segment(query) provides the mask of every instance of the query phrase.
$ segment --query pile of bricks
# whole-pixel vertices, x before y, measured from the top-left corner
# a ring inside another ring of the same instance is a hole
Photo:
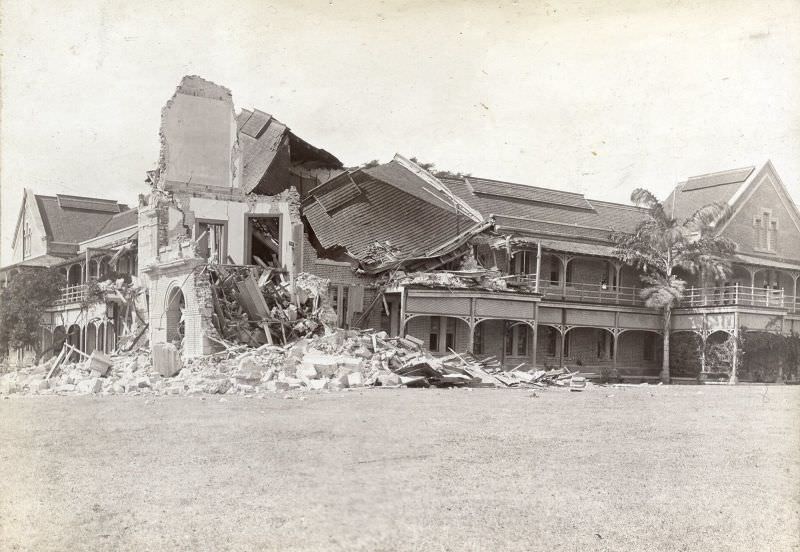
[[[94,355],[80,362],[63,363],[54,371],[54,361],[22,371],[7,374],[0,379],[0,393],[69,394],[135,394],[182,395],[227,394],[256,395],[273,392],[338,390],[349,388],[376,387],[541,387],[553,385],[579,390],[586,384],[582,377],[564,370],[526,372],[518,370],[503,371],[493,358],[481,360],[455,352],[443,357],[435,357],[425,350],[422,342],[412,336],[390,337],[384,332],[352,330],[335,330],[319,335],[297,339],[285,345],[264,344],[254,348],[245,344],[227,344],[224,350],[204,357],[183,360],[174,344],[155,344],[150,352],[145,350],[123,355]]]

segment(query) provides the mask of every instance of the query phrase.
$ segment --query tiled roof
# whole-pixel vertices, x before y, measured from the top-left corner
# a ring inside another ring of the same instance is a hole
[[[474,225],[474,221],[462,214],[457,217],[453,208],[422,191],[422,184],[412,182],[416,177],[412,174],[405,174],[396,167],[381,170],[357,171],[352,175],[362,193],[332,212],[326,213],[322,206],[314,196],[315,192],[304,202],[304,214],[323,248],[343,247],[354,257],[360,259],[365,258],[374,244],[388,242],[399,258],[411,258],[420,256],[439,247]]]
[[[542,188],[526,185],[472,177],[467,177],[465,180],[475,194],[494,196],[516,200],[520,200],[591,210],[592,206],[582,194],[550,189]]]
[[[463,199],[487,218],[494,214],[498,223],[525,232],[563,237],[588,238],[607,241],[610,231],[633,231],[645,216],[646,211],[635,206],[618,204],[593,199],[586,202],[593,208],[588,209],[569,206],[541,203],[515,199],[510,194],[506,197],[484,195],[475,193],[470,183],[477,179],[469,177],[463,179],[443,178],[442,182],[455,194]],[[512,190],[522,185],[507,182]]]
[[[115,232],[138,224],[138,208],[133,208],[114,215],[98,232],[95,237]]]
[[[302,163],[310,161],[326,167],[341,168],[342,164],[337,158],[326,151],[312,146],[292,133],[287,126],[268,114],[259,110],[242,109],[236,118],[239,144],[242,151],[242,188],[247,192],[274,193],[274,189],[257,189],[271,171],[275,172],[292,162]],[[272,174],[266,180],[272,180],[276,175]]]
[[[48,254],[44,254],[33,258],[23,260],[13,264],[0,267],[0,272],[4,272],[12,268],[29,267],[51,267],[63,262],[64,258]]]
[[[104,199],[82,197],[57,194],[58,205],[62,208],[75,209],[79,209],[112,213],[120,213],[120,207],[117,201]]]
[[[750,167],[742,168],[696,176],[688,178],[683,191],[689,191],[730,184],[741,183],[746,181],[756,167]]]
[[[348,172],[343,172],[327,182],[313,189],[312,194],[313,196],[326,212],[331,213],[336,209],[343,206],[357,197],[362,193],[361,190]]]
[[[743,187],[754,171],[754,166],[732,170],[691,177],[685,182],[679,183],[664,202],[665,208],[669,215],[678,219],[687,219],[700,208],[713,203],[727,203],[733,198],[738,190]]]
[[[237,117],[237,127],[239,131],[239,143],[242,150],[242,187],[246,193],[254,190],[262,180],[277,154],[279,149],[284,142],[284,136],[287,131],[287,127],[267,114],[257,110],[251,111],[243,109]]]
[[[66,203],[59,201],[59,197],[36,195],[36,200],[48,238],[56,242],[77,243],[96,236],[101,229],[113,218],[114,214],[127,209],[127,206],[113,202],[117,209],[113,213],[108,210],[108,200],[71,196]],[[90,207],[99,203],[103,205],[100,210]],[[81,208],[72,207],[78,204]]]

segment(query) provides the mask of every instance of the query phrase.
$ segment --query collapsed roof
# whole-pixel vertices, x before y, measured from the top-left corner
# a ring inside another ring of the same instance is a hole
[[[242,187],[244,191],[265,194],[277,194],[288,187],[288,170],[291,165],[303,164],[316,168],[342,169],[342,163],[334,156],[325,150],[317,148],[298,137],[285,125],[269,114],[256,109],[252,110],[242,109],[236,118],[239,144],[242,154]]]
[[[379,272],[406,262],[443,256],[462,246],[473,235],[492,225],[425,170],[398,154],[391,162],[367,169],[358,169],[340,174],[309,192],[303,204],[304,215],[321,247],[326,250],[343,250],[368,272]]]

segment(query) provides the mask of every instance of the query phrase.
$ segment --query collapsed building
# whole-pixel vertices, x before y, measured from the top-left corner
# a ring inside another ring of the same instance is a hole
[[[158,166],[147,174],[148,191],[134,208],[109,200],[61,195],[49,197],[26,190],[15,234],[13,263],[0,269],[0,281],[8,281],[18,270],[48,267],[63,271],[67,285],[43,322],[42,348],[54,355],[65,342],[80,352],[126,350],[141,344],[175,343],[185,359],[203,357],[237,342],[255,346],[322,331],[325,327],[368,328],[394,336],[412,336],[436,356],[460,352],[495,360],[501,367],[527,369],[573,367],[590,374],[608,373],[641,380],[658,379],[663,339],[661,314],[643,305],[640,274],[614,257],[611,232],[631,232],[647,214],[640,208],[588,198],[581,194],[469,176],[439,178],[400,154],[381,165],[346,169],[335,156],[304,141],[271,115],[256,109],[235,111],[230,90],[197,77],[185,77],[162,111]],[[677,186],[666,203],[676,216],[687,217],[699,206],[715,201],[727,201],[735,215],[718,231],[738,243],[733,274],[729,282],[708,282],[686,274],[691,287],[683,304],[673,315],[673,340],[700,345],[700,353],[684,359],[673,375],[692,379],[709,369],[736,371],[758,378],[767,359],[745,359],[749,366],[709,366],[705,347],[749,332],[787,334],[800,331],[800,213],[770,162],[763,165],[693,177]],[[796,377],[796,368],[787,367],[783,377]]]

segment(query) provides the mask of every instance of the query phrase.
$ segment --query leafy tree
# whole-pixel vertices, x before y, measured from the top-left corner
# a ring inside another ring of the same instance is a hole
[[[415,157],[411,157],[410,160],[424,169],[431,173],[438,178],[461,178],[470,176],[469,173],[454,172],[447,170],[437,170],[435,164],[433,163],[422,162]]]
[[[660,309],[662,313],[664,334],[661,378],[664,383],[669,383],[669,348],[672,311],[682,302],[687,282],[676,274],[682,272],[700,275],[701,281],[724,280],[731,272],[730,259],[735,249],[733,242],[716,234],[715,229],[732,215],[728,204],[716,203],[703,206],[687,219],[680,221],[667,213],[663,204],[647,189],[635,189],[631,196],[632,203],[647,209],[648,215],[632,233],[612,233],[612,239],[615,244],[615,253],[621,260],[643,272],[641,279],[645,285],[640,294],[648,307]]]
[[[21,269],[13,278],[6,289],[0,290],[0,353],[15,349],[32,348],[39,357],[40,351],[40,330],[45,307],[50,305],[60,296],[60,288],[65,285],[64,275],[55,269]]]

